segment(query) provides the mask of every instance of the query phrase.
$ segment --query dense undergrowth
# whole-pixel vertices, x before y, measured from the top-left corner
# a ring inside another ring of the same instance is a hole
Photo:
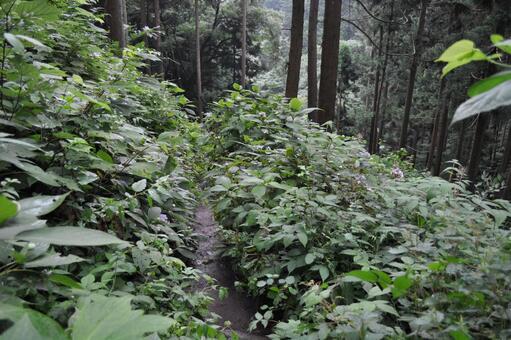
[[[203,275],[191,266],[195,239],[191,228],[197,190],[193,165],[194,145],[201,132],[199,126],[187,120],[187,101],[176,86],[143,75],[144,62],[156,56],[139,46],[124,49],[122,59],[100,26],[101,18],[84,9],[82,1],[67,1],[60,7],[42,0],[2,2],[2,31],[4,39],[0,77],[1,95],[0,129],[0,312],[2,339],[139,339],[147,335],[199,337],[203,333],[214,335],[218,332],[202,322],[210,298],[205,293],[191,289]]]
[[[252,324],[273,327],[273,338],[308,339],[452,338],[457,339],[482,338],[507,338],[511,336],[509,308],[511,301],[511,241],[507,221],[511,211],[511,204],[502,200],[486,200],[469,192],[462,178],[449,182],[439,178],[424,176],[412,170],[396,156],[381,158],[367,155],[361,142],[326,132],[307,120],[307,111],[300,111],[300,103],[294,99],[287,105],[279,98],[269,97],[250,91],[233,91],[229,97],[219,101],[208,123],[210,134],[205,144],[206,151],[215,163],[209,173],[210,193],[226,244],[225,254],[233,259],[243,287],[266,301]]]

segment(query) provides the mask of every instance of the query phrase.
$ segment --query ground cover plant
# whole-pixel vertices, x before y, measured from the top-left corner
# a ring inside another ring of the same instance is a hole
[[[469,192],[463,180],[448,181],[419,174],[395,157],[382,158],[368,155],[360,141],[329,133],[307,120],[307,113],[295,99],[287,104],[282,98],[261,95],[255,91],[233,91],[227,98],[220,100],[208,122],[211,131],[206,146],[215,163],[209,174],[216,215],[223,228],[226,255],[232,258],[240,278],[240,284],[254,295],[264,297],[266,302],[255,317],[253,325],[273,326],[273,338],[335,338],[364,339],[420,337],[425,338],[507,338],[510,331],[509,317],[506,313],[511,298],[509,277],[510,243],[509,227],[505,222],[511,211],[510,202],[502,200],[486,200]]]
[[[187,102],[176,85],[146,76],[140,71],[148,59],[155,59],[154,52],[135,46],[122,50],[116,49],[99,26],[103,18],[84,9],[80,1],[56,5],[42,0],[1,2],[5,16],[2,31],[4,38],[2,68],[0,75],[2,110],[0,114],[0,292],[3,338],[137,339],[151,333],[186,335],[205,332],[217,333],[200,319],[207,312],[208,295],[190,289],[203,274],[190,266],[195,242],[191,228],[196,201],[196,187],[192,162],[194,143],[200,132],[198,125],[188,121],[185,113]]]

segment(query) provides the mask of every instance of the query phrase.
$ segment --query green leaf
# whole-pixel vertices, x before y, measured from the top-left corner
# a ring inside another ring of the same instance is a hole
[[[325,266],[321,265],[320,267],[319,265],[319,272],[322,280],[325,281],[328,279],[330,273],[329,272],[328,268]]]
[[[468,93],[469,97],[473,97],[480,94],[485,92],[506,81],[511,80],[511,71],[505,71],[481,80],[475,83],[469,88]]]
[[[7,41],[12,47],[14,51],[18,54],[23,54],[25,50],[23,43],[14,35],[10,33],[4,33],[4,37]]]
[[[46,340],[34,327],[31,322],[29,317],[26,313],[20,320],[16,321],[14,325],[12,326],[0,336],[0,340],[22,340],[26,339],[35,340]]]
[[[74,255],[62,256],[58,253],[54,254],[51,254],[33,261],[28,262],[23,265],[27,268],[44,267],[53,267],[65,265],[85,261],[83,258]]]
[[[14,202],[1,195],[0,196],[0,225],[17,214],[18,209],[18,205]]]
[[[262,185],[256,185],[251,191],[252,194],[258,199],[262,199],[266,192],[266,186]]]
[[[294,98],[290,100],[289,105],[290,109],[296,112],[300,110],[302,106],[302,102],[297,98]]]
[[[511,79],[496,86],[490,90],[480,94],[470,99],[459,106],[455,113],[451,124],[455,124],[455,123],[478,114],[495,110],[499,107],[504,106],[511,105]]]
[[[51,274],[48,279],[52,282],[58,284],[60,284],[66,286],[70,288],[82,289],[82,286],[76,281],[69,277],[65,275],[59,274]]]
[[[393,284],[394,286],[392,290],[392,293],[394,298],[398,298],[404,295],[412,285],[413,283],[411,279],[406,275],[405,275],[398,277],[394,280]]]
[[[305,257],[305,263],[309,265],[313,263],[315,259],[316,258],[314,254],[310,253],[308,253]]]
[[[501,50],[508,54],[511,54],[511,39],[507,39],[509,40],[504,40],[500,41],[497,43],[495,43],[495,46]]]
[[[455,340],[471,340],[472,338],[471,336],[467,334],[462,330],[458,329],[459,330],[454,330],[449,332],[449,335]]]
[[[27,241],[36,242],[47,243],[55,245],[72,246],[101,246],[115,244],[126,244],[127,242],[121,240],[114,236],[104,232],[96,230],[76,227],[51,227],[27,231],[21,233],[16,236],[16,239]]]
[[[23,217],[17,216],[15,218],[7,222],[7,223],[4,227],[0,228],[0,240],[10,240],[14,239],[16,235],[24,231],[32,230],[46,227],[46,221],[38,219],[32,216],[27,216]]]
[[[142,179],[142,180],[136,182],[132,184],[131,188],[136,192],[140,192],[146,189],[147,185],[147,181],[146,179]]]
[[[359,270],[355,270],[347,273],[346,276],[350,277],[354,277],[366,282],[374,283],[378,282],[378,275],[372,272],[372,271]]]
[[[474,42],[469,40],[461,40],[451,45],[447,50],[446,49],[443,53],[436,61],[449,62],[447,63],[454,61],[459,60],[463,58],[474,50],[475,46]]]
[[[99,150],[96,154],[97,157],[110,164],[113,164],[114,162],[113,158],[104,150]]]
[[[308,242],[308,238],[306,233],[304,232],[298,232],[297,236],[299,240],[305,248]]]
[[[74,321],[71,332],[73,340],[106,340],[115,339],[132,340],[141,339],[149,333],[162,332],[166,331],[170,326],[173,321],[169,318],[157,315],[144,315],[142,310],[131,310],[131,297],[109,297],[94,295],[81,300],[74,316],[73,317]]]
[[[40,216],[45,215],[53,211],[63,203],[69,193],[55,196],[35,196],[30,198],[19,200],[20,207],[20,216]]]
[[[502,35],[496,34],[492,34],[490,37],[491,42],[495,45],[496,44],[504,40],[504,37]]]
[[[27,316],[32,326],[43,339],[62,340],[68,340],[68,338],[59,324],[47,316],[37,311],[19,306],[12,305],[10,304],[0,303],[0,319],[7,319],[13,322],[16,322]],[[17,338],[23,340],[33,338]],[[17,339],[10,337],[6,337],[6,339]]]

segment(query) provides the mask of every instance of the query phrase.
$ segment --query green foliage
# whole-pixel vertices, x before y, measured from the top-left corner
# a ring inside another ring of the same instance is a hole
[[[492,111],[502,106],[506,106],[511,105],[511,71],[503,71],[479,81],[469,88],[468,94],[471,98],[459,106],[454,115],[452,124],[481,113]],[[444,76],[453,70],[457,68],[475,61],[486,61],[508,70],[511,66],[494,61],[504,57],[500,54],[485,55],[480,49],[475,48],[475,43],[469,40],[462,40],[457,42],[447,49],[437,60],[438,61],[447,63],[443,71]],[[495,48],[507,54],[511,55],[511,40],[506,40],[500,35],[495,34],[491,36],[491,40]]]
[[[199,126],[188,121],[185,113],[187,102],[178,86],[143,75],[146,59],[154,60],[154,53],[139,47],[130,46],[120,55],[110,43],[104,30],[97,25],[103,21],[93,10],[94,2],[70,1],[61,5],[43,0],[22,1],[16,0],[3,5],[1,35],[4,39],[0,77],[0,286],[2,337],[12,339],[35,339],[96,338],[139,338],[149,334],[165,336],[192,336],[211,327],[221,339],[221,333],[199,319],[205,317],[210,296],[190,288],[204,275],[190,265],[195,244],[191,224],[196,204],[193,161],[195,144],[200,134]]]
[[[510,259],[508,218],[511,213],[510,202],[500,200],[490,201],[470,193],[463,183],[450,183],[439,178],[424,177],[408,170],[392,158],[370,157],[358,141],[328,133],[307,120],[307,111],[294,111],[281,98],[264,96],[250,91],[235,91],[218,102],[207,124],[211,132],[203,146],[215,162],[208,175],[211,185],[210,196],[214,199],[216,216],[222,227],[226,244],[225,255],[232,258],[243,286],[253,295],[262,297],[266,301],[251,326],[276,324],[272,338],[304,338],[395,338],[414,337],[435,338],[462,337],[490,338],[507,337],[510,333],[509,323],[500,317],[510,302],[508,291],[511,284],[507,263]],[[275,315],[283,315],[282,319],[273,320]]]

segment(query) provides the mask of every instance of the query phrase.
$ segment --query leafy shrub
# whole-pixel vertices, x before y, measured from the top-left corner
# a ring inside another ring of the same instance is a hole
[[[201,133],[198,125],[188,121],[184,111],[188,102],[176,85],[143,75],[144,58],[155,59],[154,53],[133,45],[121,52],[113,49],[103,29],[97,26],[103,19],[84,8],[84,1],[69,1],[62,7],[44,0],[16,1],[11,8],[4,7],[6,22],[2,27],[4,56],[0,78],[0,282],[1,317],[3,336],[9,338],[68,338],[61,329],[68,328],[72,338],[123,338],[129,322],[131,339],[155,332],[187,336],[207,332],[220,336],[216,330],[202,322],[210,297],[191,288],[204,274],[189,266],[195,243],[191,223],[196,204],[193,159],[194,145]],[[87,318],[107,315],[109,332],[98,335],[85,326]],[[90,10],[94,4],[85,2]],[[144,311],[152,315],[141,316]]]
[[[234,91],[226,98],[219,101],[208,123],[211,131],[205,147],[216,164],[209,171],[210,195],[214,198],[216,215],[223,228],[227,256],[233,258],[243,286],[254,295],[264,297],[266,301],[252,324],[273,325],[273,338],[355,338],[413,337],[466,339],[470,337],[507,338],[511,329],[505,312],[511,302],[509,273],[510,241],[509,226],[505,223],[511,212],[510,202],[499,200],[490,201],[469,193],[463,182],[450,183],[435,177],[424,177],[391,160],[368,155],[359,141],[328,133],[307,120],[307,113],[295,100],[287,104],[280,98],[264,96],[252,91]]]

